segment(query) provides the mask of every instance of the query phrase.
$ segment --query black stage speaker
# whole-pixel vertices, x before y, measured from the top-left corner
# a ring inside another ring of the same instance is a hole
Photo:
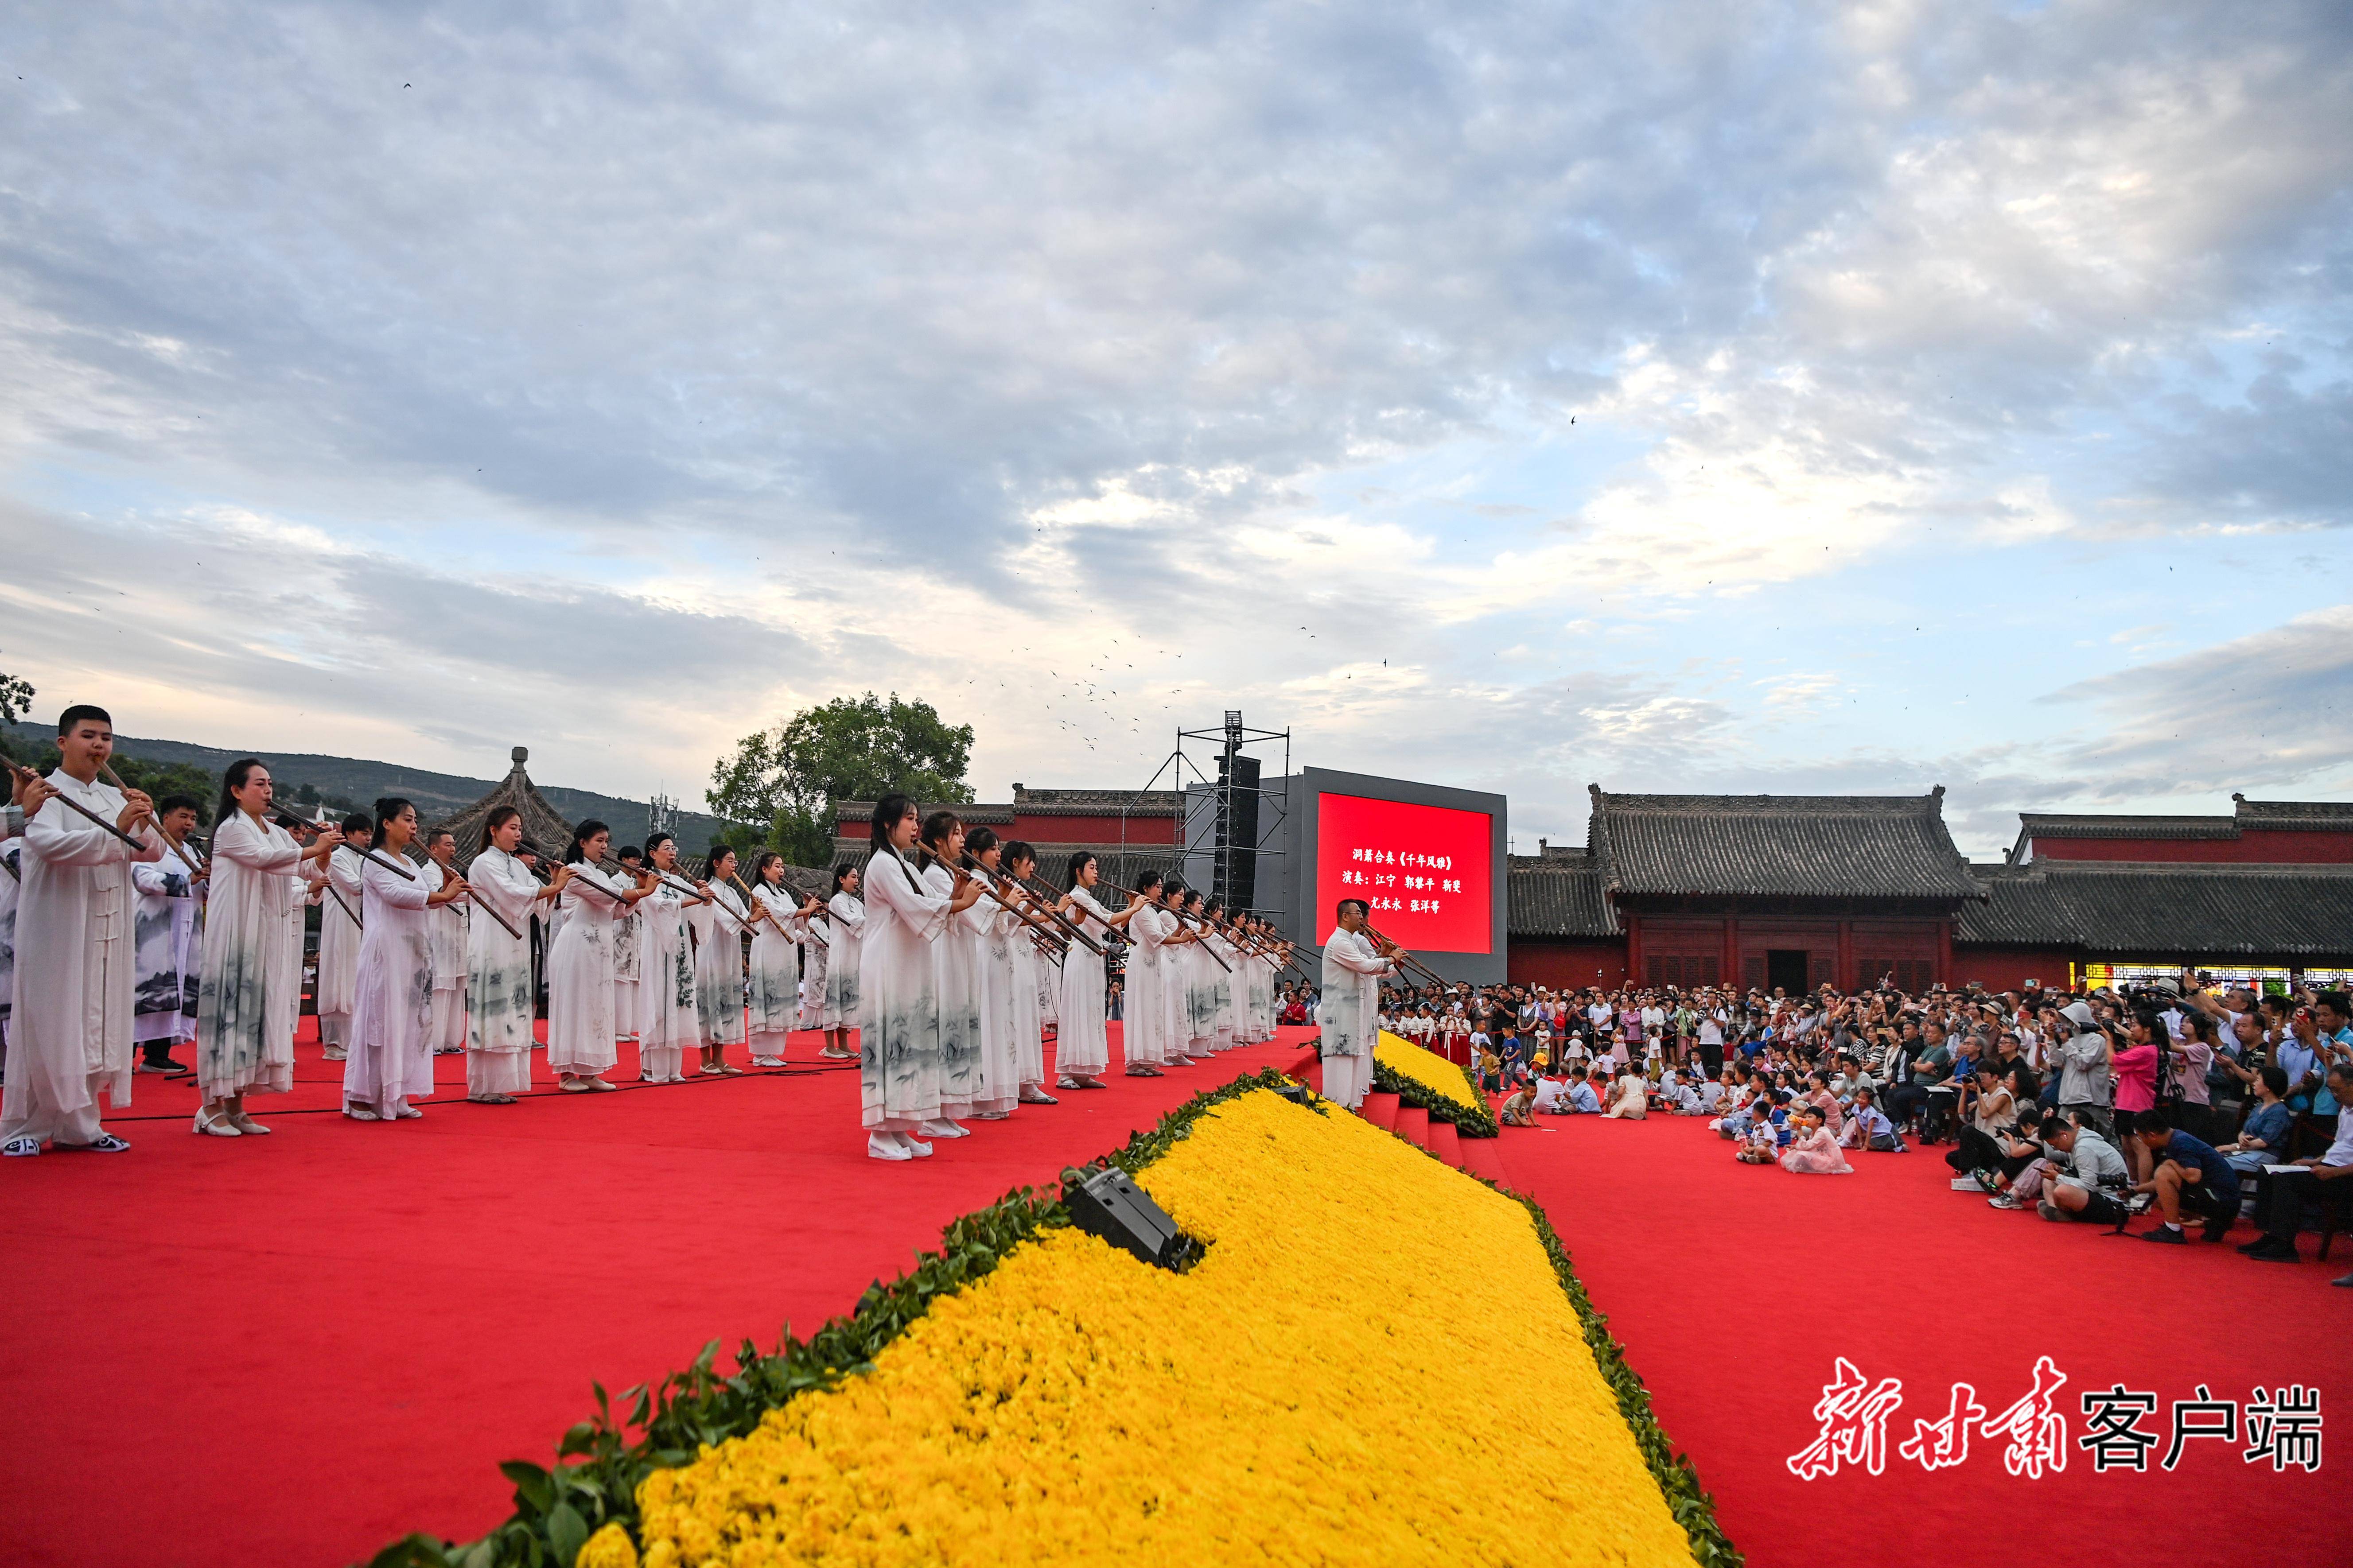
[[[1064,1201],[1075,1224],[1081,1228],[1130,1252],[1147,1264],[1172,1268],[1182,1247],[1175,1221],[1132,1182],[1127,1173],[1114,1166],[1101,1172],[1076,1189],[1065,1188]]]

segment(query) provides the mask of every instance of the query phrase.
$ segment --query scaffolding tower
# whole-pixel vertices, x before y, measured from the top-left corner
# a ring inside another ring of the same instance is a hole
[[[1271,903],[1261,894],[1282,887],[1279,867],[1262,867],[1262,862],[1284,858],[1288,808],[1287,781],[1291,773],[1291,731],[1249,728],[1240,710],[1226,710],[1221,729],[1177,730],[1174,750],[1121,811],[1121,846],[1128,847],[1127,818],[1133,802],[1169,779],[1182,801],[1180,844],[1188,885],[1205,886],[1231,910],[1257,915],[1284,914],[1280,892]],[[1271,752],[1279,742],[1282,761],[1272,788],[1264,785],[1264,759],[1252,751]],[[1202,766],[1201,752],[1214,745],[1214,771]]]

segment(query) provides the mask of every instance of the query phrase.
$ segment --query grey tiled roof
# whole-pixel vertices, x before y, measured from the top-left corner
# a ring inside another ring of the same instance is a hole
[[[2256,802],[2234,794],[2234,820],[2240,828],[2254,827],[2269,830],[2289,830],[2353,832],[2353,802]]]
[[[2021,814],[2021,838],[2081,838],[2232,839],[2239,837],[2239,826],[2232,818],[2216,816],[2146,816],[2084,814]]]
[[[521,813],[527,845],[550,856],[560,856],[569,844],[573,826],[542,797],[525,772],[526,748],[518,745],[511,751],[512,771],[488,794],[456,815],[428,826],[428,832],[450,830],[455,839],[456,859],[461,872],[482,849],[482,826],[494,810],[512,805]]]
[[[1962,907],[1955,939],[1978,944],[2081,947],[2091,952],[2122,954],[2233,954],[2353,957],[2353,866],[2042,860],[2030,866],[1980,866],[1978,871],[1989,900]]]
[[[1585,852],[1548,849],[1540,857],[1510,857],[1508,873],[1508,931],[1512,937],[1613,937],[1622,933],[1593,860]]]
[[[1943,823],[1941,785],[1920,796],[1680,795],[1607,793],[1595,784],[1588,843],[1605,889],[1619,893],[1823,897],[1977,898],[1982,896]]]
[[[1033,789],[1016,784],[1012,808],[1027,815],[1118,816],[1124,811],[1131,816],[1175,816],[1182,815],[1184,798],[1178,792],[1086,789]]]

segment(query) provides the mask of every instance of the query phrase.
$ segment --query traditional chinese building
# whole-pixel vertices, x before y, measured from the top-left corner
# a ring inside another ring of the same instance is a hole
[[[2284,985],[2295,974],[2335,984],[2353,976],[2353,804],[2236,801],[2231,817],[2026,815],[2013,850],[2000,864],[1971,865],[1954,846],[1942,816],[1942,788],[1908,797],[1614,795],[1593,786],[1588,845],[1511,859],[1510,972],[1514,980],[1569,985],[1635,984],[1853,987],[1891,976],[1906,989],[1978,982],[1998,989],[2035,983],[2110,982],[2196,965],[2222,977]]]
[[[526,773],[527,748],[518,745],[511,750],[511,773],[487,794],[454,816],[428,826],[427,832],[452,831],[456,840],[456,858],[461,872],[482,848],[484,826],[491,814],[501,806],[512,806],[521,813],[526,843],[551,856],[560,856],[568,845],[573,826],[545,801]]]

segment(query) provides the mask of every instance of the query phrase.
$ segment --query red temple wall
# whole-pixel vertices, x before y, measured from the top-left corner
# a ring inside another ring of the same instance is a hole
[[[2130,838],[2036,838],[2030,845],[2034,858],[2181,863],[2323,864],[2353,863],[2353,833],[2341,833],[2245,829],[2234,839]]]

